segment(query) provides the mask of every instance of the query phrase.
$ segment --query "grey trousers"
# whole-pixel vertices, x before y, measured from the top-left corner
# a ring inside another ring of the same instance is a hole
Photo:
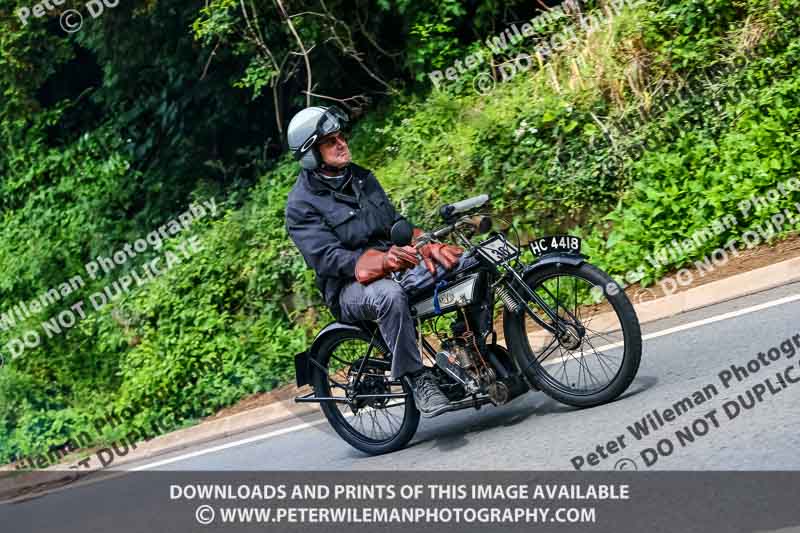
[[[422,262],[415,267],[382,279],[365,286],[356,281],[343,288],[339,296],[342,320],[352,322],[363,320],[376,321],[382,336],[393,356],[391,371],[391,379],[396,379],[409,372],[413,372],[423,368],[421,357],[417,344],[417,331],[410,312],[408,298],[420,291],[435,285],[437,279],[445,274],[445,270],[441,265],[437,265],[437,278],[433,277]],[[468,258],[462,255],[457,268],[469,266],[476,262],[476,258]]]

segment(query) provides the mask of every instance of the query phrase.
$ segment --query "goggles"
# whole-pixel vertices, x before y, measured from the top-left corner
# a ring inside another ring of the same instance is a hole
[[[345,112],[335,106],[329,106],[317,122],[314,133],[298,148],[294,151],[293,155],[296,160],[301,159],[305,153],[309,151],[322,137],[341,130],[347,126],[349,120]]]

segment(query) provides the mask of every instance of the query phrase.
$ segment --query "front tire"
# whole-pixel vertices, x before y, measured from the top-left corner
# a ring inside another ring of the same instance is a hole
[[[528,379],[549,396],[562,403],[578,407],[593,407],[612,401],[621,395],[628,388],[638,372],[641,358],[642,343],[640,326],[634,308],[624,292],[606,273],[586,262],[579,266],[554,263],[532,271],[525,278],[526,284],[549,304],[563,319],[577,326],[561,339],[536,324],[524,310],[517,313],[504,309],[504,330],[510,350]],[[589,368],[588,351],[593,351],[604,374],[610,378],[604,385]],[[591,376],[594,387],[581,387],[580,381],[582,376]],[[599,333],[589,327],[598,328],[609,323],[612,333]],[[582,315],[593,310],[602,318],[597,322]],[[531,302],[530,307],[546,322],[551,321]],[[576,361],[578,370],[571,375],[565,368]],[[621,362],[613,375],[610,362],[617,359]],[[563,378],[558,373],[559,362],[564,367]],[[558,348],[560,355],[552,359],[552,353]],[[619,355],[612,356],[599,349],[604,349]],[[564,289],[564,296],[558,293]]]
[[[363,394],[406,393],[407,397],[401,402],[396,399],[382,400],[368,400],[354,410],[346,404],[328,401],[321,402],[321,408],[332,427],[341,438],[357,449],[371,455],[385,454],[401,449],[413,438],[419,423],[420,413],[414,403],[412,393],[404,380],[392,381],[390,377],[391,360],[387,357],[388,351],[376,340],[364,371],[369,373],[368,382],[362,375],[359,386]],[[317,352],[317,362],[328,370],[327,374],[315,365],[311,381],[317,397],[343,397],[352,390],[352,381],[358,369],[357,362],[366,355],[370,342],[370,335],[363,331],[341,330],[333,333],[323,340]],[[375,432],[376,424],[386,430],[379,434]],[[379,418],[391,412],[385,421],[386,428]],[[360,419],[365,417],[369,420],[366,424]],[[342,386],[349,387],[346,392]]]

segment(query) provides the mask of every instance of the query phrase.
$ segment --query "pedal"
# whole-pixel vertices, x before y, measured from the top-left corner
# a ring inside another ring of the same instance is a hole
[[[421,413],[424,418],[433,418],[442,414],[449,412],[471,408],[479,410],[483,405],[493,403],[491,399],[487,396],[480,396],[482,397],[472,398],[472,397],[450,402],[448,406],[444,407],[433,414],[428,414],[428,415]]]

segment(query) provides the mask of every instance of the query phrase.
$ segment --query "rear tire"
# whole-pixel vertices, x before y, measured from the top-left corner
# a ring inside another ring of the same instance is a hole
[[[404,380],[400,380],[403,392],[407,394],[403,407],[399,406],[390,408],[403,412],[403,418],[396,430],[382,438],[374,438],[361,432],[350,422],[357,414],[346,417],[340,409],[349,409],[345,403],[321,402],[321,408],[330,424],[339,436],[356,449],[371,455],[389,453],[404,448],[415,434],[419,423],[420,413],[414,404],[412,392]],[[349,330],[341,330],[332,333],[323,340],[317,353],[317,360],[324,368],[329,368],[332,356],[343,343],[350,343],[356,346],[363,346],[363,350],[359,351],[360,356],[365,355],[371,339],[370,335],[363,331]],[[329,378],[333,376],[333,369],[326,375],[317,366],[313,366],[312,384],[317,396],[324,397],[343,395],[343,390],[331,386]],[[381,360],[385,368],[387,360],[390,368],[391,360],[387,358],[388,351],[377,342],[368,361]],[[400,385],[394,385],[391,392],[399,392]],[[372,410],[376,418],[381,408]],[[396,404],[397,400],[390,398],[389,402]],[[383,368],[383,373],[388,374],[388,369]],[[336,382],[343,382],[341,378]],[[336,389],[335,394],[331,389]]]
[[[535,353],[530,344],[525,312],[513,313],[506,308],[504,312],[504,329],[510,350],[528,379],[549,396],[562,403],[578,407],[593,407],[612,401],[621,395],[630,385],[637,374],[641,358],[642,343],[640,325],[633,306],[622,289],[603,271],[587,263],[577,266],[562,263],[548,265],[532,272],[525,279],[526,284],[540,296],[544,282],[559,277],[583,279],[590,286],[606,288],[610,282],[618,290],[614,291],[602,290],[602,301],[607,302],[613,310],[622,328],[622,361],[617,372],[606,386],[592,393],[580,393],[555,379],[536,359],[543,355]],[[584,358],[583,346],[586,341],[581,342],[581,359]],[[566,356],[562,356],[562,360],[567,361]],[[536,305],[531,305],[532,309],[536,309]]]

